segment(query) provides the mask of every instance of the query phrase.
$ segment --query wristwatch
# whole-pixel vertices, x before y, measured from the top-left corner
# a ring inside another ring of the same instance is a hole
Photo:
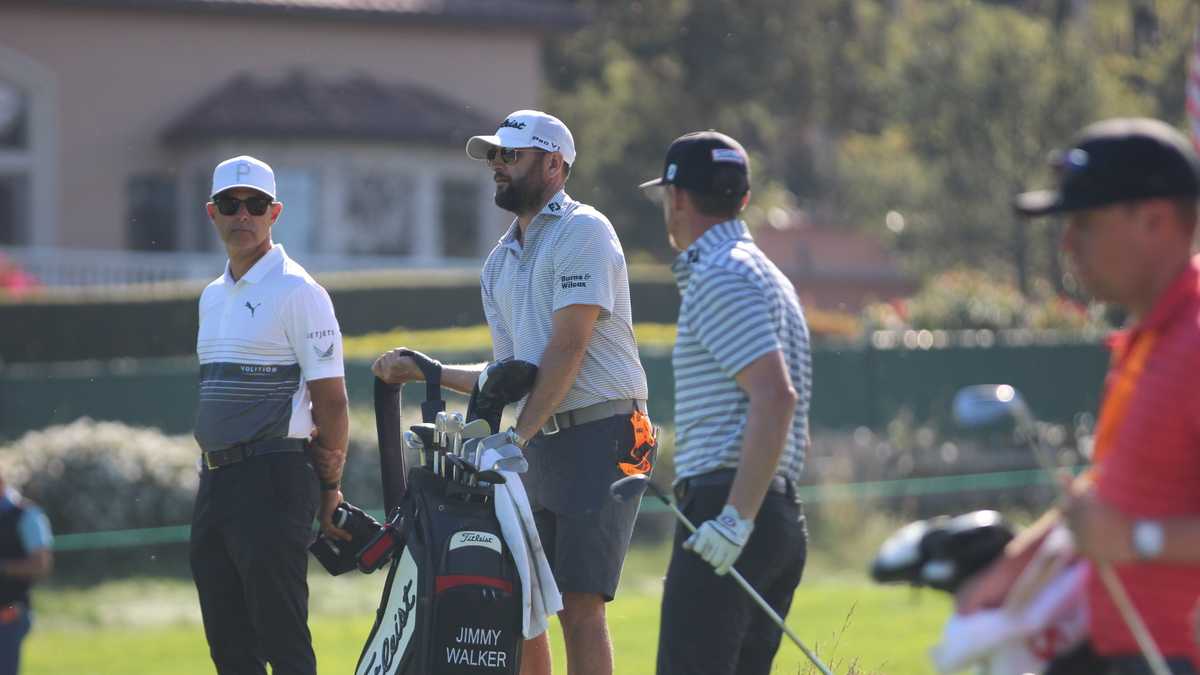
[[[519,435],[519,434],[514,427],[510,427],[507,431],[508,438],[511,443],[523,450],[527,448],[529,440]]]
[[[1139,560],[1153,560],[1162,554],[1165,543],[1165,534],[1163,525],[1160,521],[1152,520],[1138,520],[1133,523],[1132,536],[1133,551]]]

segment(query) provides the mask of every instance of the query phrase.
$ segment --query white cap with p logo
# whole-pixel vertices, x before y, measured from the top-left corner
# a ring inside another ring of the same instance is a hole
[[[274,173],[270,166],[264,162],[251,156],[244,155],[228,159],[218,164],[214,171],[211,196],[214,196],[226,190],[239,187],[257,190],[269,196],[274,200],[276,196],[276,185]]]

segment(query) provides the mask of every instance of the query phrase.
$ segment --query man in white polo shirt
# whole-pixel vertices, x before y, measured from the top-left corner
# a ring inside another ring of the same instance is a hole
[[[638,507],[610,500],[607,487],[629,471],[648,470],[651,457],[634,452],[635,437],[645,438],[651,432],[646,410],[647,386],[634,339],[626,264],[620,243],[609,221],[598,210],[569,198],[563,188],[576,157],[572,135],[560,120],[541,111],[523,110],[509,114],[494,135],[472,137],[466,146],[469,157],[487,162],[496,183],[495,203],[516,217],[484,264],[480,289],[497,359],[514,358],[540,365],[535,386],[523,403],[509,439],[526,450],[530,469],[524,478],[541,539],[563,597],[562,623],[569,673],[611,675],[614,661],[605,616],[605,602],[613,599]],[[373,372],[390,383],[401,383],[422,377],[412,360],[392,350],[378,359]],[[545,634],[526,642],[522,658],[522,673],[550,673],[549,642]],[[442,384],[469,394],[483,366],[446,366]]]
[[[327,536],[347,540],[349,535],[331,524],[331,514],[341,499],[340,480],[348,439],[348,408],[343,371],[341,333],[328,294],[271,239],[271,228],[282,212],[270,166],[250,156],[238,156],[216,166],[208,212],[230,258],[223,275],[205,287],[200,299],[197,350],[200,367],[200,392],[195,435],[202,451],[201,476],[191,529],[190,558],[211,656],[219,674],[265,673],[268,662],[275,674],[316,674],[316,662],[307,625],[307,558],[313,520],[317,515]]]

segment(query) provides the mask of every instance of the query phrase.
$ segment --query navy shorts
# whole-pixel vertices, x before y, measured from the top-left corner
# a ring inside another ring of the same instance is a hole
[[[542,543],[560,592],[601,594],[608,602],[614,598],[639,507],[639,501],[620,503],[610,497],[609,486],[625,475],[617,466],[618,459],[628,451],[633,438],[629,415],[616,416],[567,428],[551,436],[539,434],[532,439],[525,454],[530,468],[522,478]]]

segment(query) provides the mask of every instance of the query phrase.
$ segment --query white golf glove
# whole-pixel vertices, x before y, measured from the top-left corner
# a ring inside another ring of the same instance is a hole
[[[753,529],[753,522],[742,518],[734,507],[727,504],[716,518],[704,522],[683,544],[683,548],[694,552],[711,565],[717,575],[726,575],[740,555],[750,536]]]

